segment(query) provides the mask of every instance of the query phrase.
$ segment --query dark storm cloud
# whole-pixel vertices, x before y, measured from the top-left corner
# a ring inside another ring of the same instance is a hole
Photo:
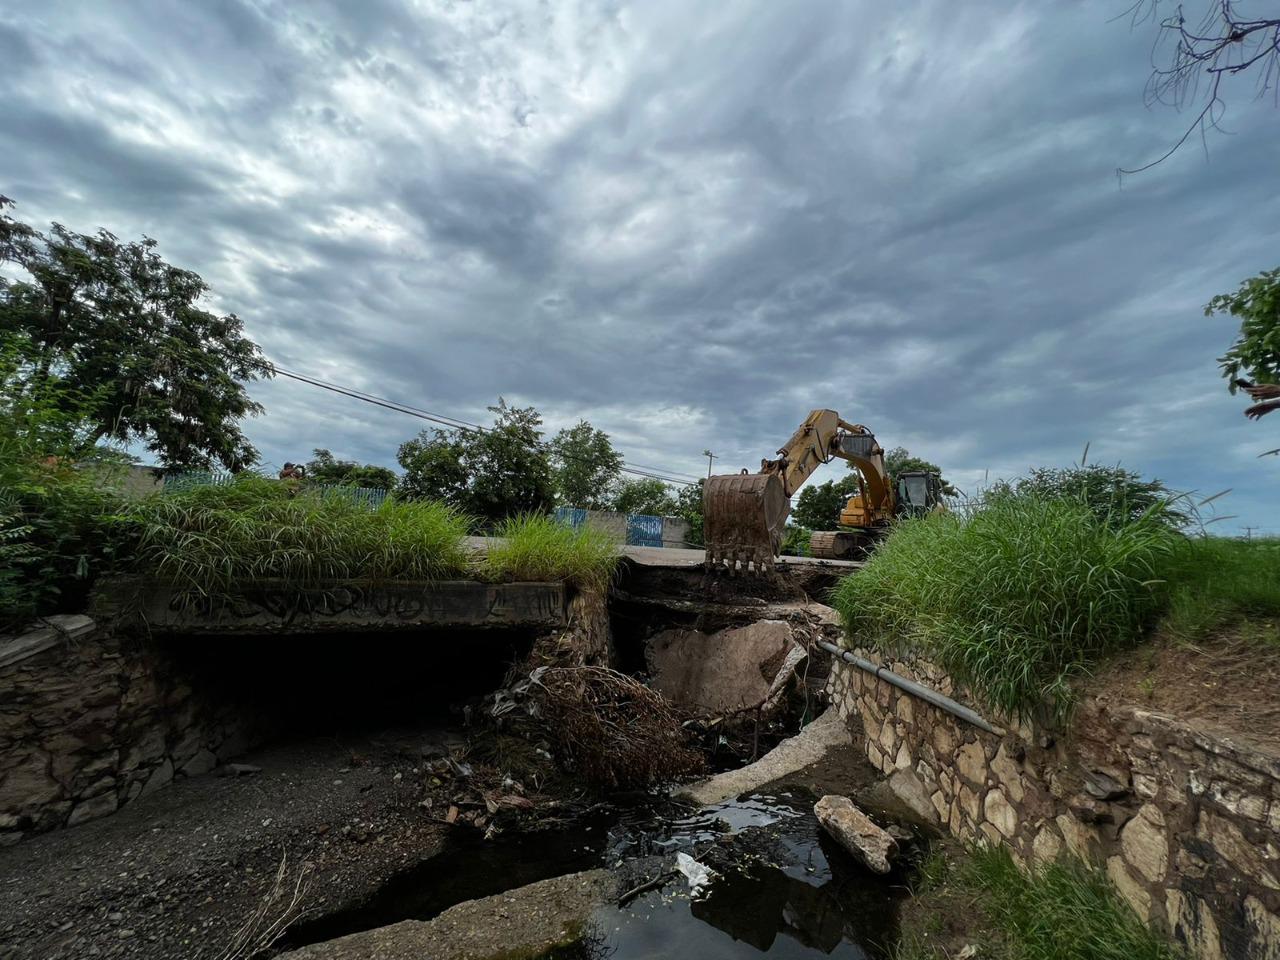
[[[281,364],[464,418],[481,420],[498,395],[540,407],[556,427],[583,416],[611,431],[633,460],[699,474],[709,445],[729,470],[772,452],[811,406],[829,406],[936,460],[966,487],[1040,463],[1068,463],[1090,441],[1092,457],[1157,472],[1179,488],[1234,488],[1230,510],[1271,530],[1277,463],[1255,459],[1274,429],[1244,422],[1213,365],[1231,338],[1231,323],[1201,317],[1207,298],[1274,264],[1277,215],[1275,114],[1267,104],[1232,103],[1231,137],[1211,139],[1209,162],[1192,149],[1119,189],[1113,168],[1159,155],[1187,117],[1140,106],[1150,35],[1112,22],[1108,4],[759,4],[753,9],[577,2],[497,10],[491,5],[262,3],[34,5],[0,17],[0,191],[17,198],[26,217],[158,237],[167,256],[200,272]],[[283,380],[253,388],[270,413],[249,427],[269,461],[298,460],[314,446],[385,463],[420,424]]]

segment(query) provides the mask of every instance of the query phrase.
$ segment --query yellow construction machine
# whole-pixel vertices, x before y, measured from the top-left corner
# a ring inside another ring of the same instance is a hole
[[[811,538],[811,555],[831,559],[855,559],[862,556],[885,532],[895,516],[923,513],[937,508],[942,503],[941,480],[935,472],[912,472],[899,476],[896,491],[885,467],[883,450],[867,427],[843,421],[834,410],[813,410],[785,445],[777,451],[777,459],[762,459],[760,472],[709,477],[704,488],[704,530],[707,568],[714,569],[770,571],[779,552],[792,496],[818,466],[838,457],[849,461],[857,471],[859,492],[848,500],[839,518],[841,530],[814,532]]]

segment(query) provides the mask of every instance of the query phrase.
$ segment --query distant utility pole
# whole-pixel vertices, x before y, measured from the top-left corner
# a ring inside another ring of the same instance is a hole
[[[1246,532],[1246,540],[1251,540],[1252,530],[1260,528],[1253,526],[1245,526],[1244,528]]]
[[[708,478],[710,478],[712,474],[712,461],[718,458],[718,456],[708,449],[704,449],[703,453],[708,459]]]

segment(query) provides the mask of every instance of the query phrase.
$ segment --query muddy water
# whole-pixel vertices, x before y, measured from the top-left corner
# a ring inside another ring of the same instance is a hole
[[[766,954],[779,960],[807,957],[882,958],[897,938],[897,903],[905,893],[904,877],[877,878],[858,865],[820,833],[811,812],[812,799],[785,795],[755,796],[716,808],[687,821],[676,821],[657,838],[645,837],[645,842],[661,847],[690,848],[717,873],[708,891],[692,900],[683,877],[676,877],[661,889],[646,893],[623,907],[598,909],[582,941],[549,954],[545,960],[639,960],[643,958],[690,957],[699,960],[734,960]],[[734,833],[720,833],[728,825]]]
[[[693,901],[684,878],[676,873],[659,888],[640,893],[623,906],[598,909],[582,941],[548,956],[547,960],[627,960],[652,957],[743,958],[766,952],[772,957],[879,958],[896,939],[897,902],[906,893],[904,876],[877,877],[858,865],[820,831],[812,814],[813,797],[784,793],[776,795],[751,795],[694,813],[667,803],[607,810],[577,823],[572,830],[501,836],[488,842],[475,838],[461,842],[417,869],[394,879],[364,907],[318,920],[289,931],[287,946],[316,942],[406,919],[430,919],[457,903],[497,894],[541,879],[661,854],[688,853],[716,871],[710,889]]]

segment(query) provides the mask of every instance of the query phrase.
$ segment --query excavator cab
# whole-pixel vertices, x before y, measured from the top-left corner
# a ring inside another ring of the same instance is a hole
[[[942,503],[943,497],[941,479],[938,473],[925,471],[914,471],[900,474],[897,480],[897,516],[918,517],[930,513]]]

